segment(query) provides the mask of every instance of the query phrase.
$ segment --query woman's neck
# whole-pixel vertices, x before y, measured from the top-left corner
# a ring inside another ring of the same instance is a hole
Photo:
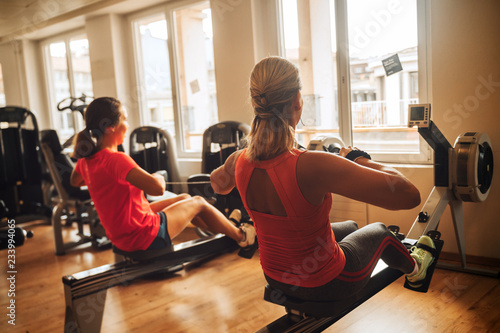
[[[98,149],[101,150],[108,149],[112,151],[118,151],[118,145],[110,138],[105,136],[100,144],[99,143]]]

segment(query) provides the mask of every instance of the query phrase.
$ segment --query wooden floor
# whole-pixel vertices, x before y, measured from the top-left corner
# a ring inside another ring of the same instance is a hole
[[[284,309],[263,300],[263,290],[265,283],[259,263],[258,252],[251,260],[243,259],[234,252],[219,256],[196,267],[191,267],[163,280],[138,280],[127,286],[118,286],[108,290],[101,332],[111,333],[116,332],[254,332],[284,314]],[[413,292],[403,288],[403,279],[398,280],[325,331],[327,332],[500,332],[500,280],[491,278],[436,269],[429,293],[424,294]],[[16,248],[16,264],[17,270],[15,290],[16,326],[9,325],[6,314],[8,285],[6,278],[7,251],[0,251],[1,270],[0,277],[0,332],[63,332],[65,307],[62,280],[62,276],[113,262],[114,258],[111,250],[97,252],[88,247],[75,250],[63,256],[54,256],[54,245],[51,226],[38,224],[28,228],[35,232],[34,238],[27,240],[26,245]],[[74,229],[68,228],[64,231],[66,239],[76,237]],[[191,233],[185,232],[184,237],[189,238]]]

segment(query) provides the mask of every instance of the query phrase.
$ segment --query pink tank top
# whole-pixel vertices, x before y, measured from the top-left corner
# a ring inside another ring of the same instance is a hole
[[[275,280],[285,283],[302,287],[315,287],[323,285],[338,276],[343,269],[345,264],[344,254],[336,241],[330,226],[329,217],[332,201],[332,195],[328,194],[321,205],[317,206],[310,204],[303,196],[298,185],[296,175],[296,167],[299,156],[304,152],[294,148],[293,152],[286,152],[271,160],[259,162],[251,162],[245,156],[246,150],[241,153],[236,163],[235,172],[236,184],[245,207],[254,223],[258,239],[261,265],[265,274]],[[287,216],[277,216],[253,211],[248,208],[246,195],[249,182],[255,168],[266,170],[286,211]]]

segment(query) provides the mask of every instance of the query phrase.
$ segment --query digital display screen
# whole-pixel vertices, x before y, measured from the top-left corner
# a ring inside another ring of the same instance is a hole
[[[410,120],[415,121],[420,121],[424,120],[425,112],[425,107],[412,107],[411,109],[410,116]]]

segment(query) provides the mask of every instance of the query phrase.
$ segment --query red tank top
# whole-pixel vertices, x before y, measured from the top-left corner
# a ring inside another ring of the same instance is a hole
[[[345,266],[345,257],[336,240],[330,226],[329,217],[332,201],[332,194],[326,195],[322,204],[318,206],[310,204],[303,196],[298,185],[296,175],[296,167],[299,156],[304,152],[294,148],[293,152],[286,152],[271,160],[259,162],[252,162],[245,157],[246,149],[241,153],[237,160],[235,170],[236,184],[245,207],[254,223],[258,239],[261,265],[265,274],[275,280],[285,283],[302,287],[315,287],[323,285],[338,276]],[[286,211],[287,216],[277,216],[253,211],[248,208],[246,195],[249,182],[255,168],[264,169],[270,178],[277,193]]]

